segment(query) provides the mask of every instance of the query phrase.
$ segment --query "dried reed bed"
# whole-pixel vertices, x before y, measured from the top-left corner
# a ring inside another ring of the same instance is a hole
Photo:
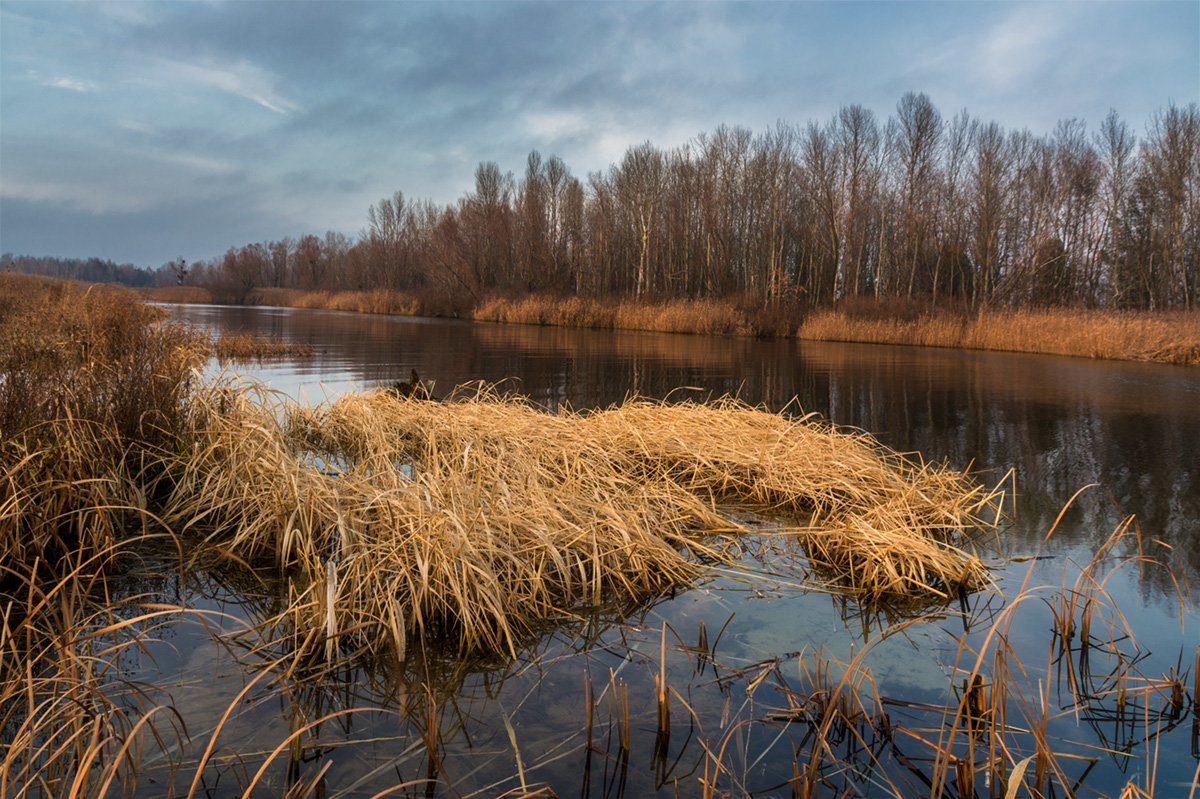
[[[801,325],[797,336],[804,339],[860,342],[1037,353],[1107,359],[1160,362],[1187,365],[1200,365],[1200,312],[1130,312],[1059,309],[1032,309],[1024,310],[984,310],[973,316],[946,311],[922,314],[918,316],[894,315],[867,316],[835,310],[819,310],[808,316]]]
[[[213,353],[221,361],[238,360],[262,360],[274,358],[305,357],[313,354],[313,347],[307,343],[270,336],[261,336],[245,332],[237,333],[223,330],[213,344]]]
[[[120,534],[130,509],[145,508],[152,481],[143,471],[144,464],[158,459],[147,454],[170,441],[181,427],[192,378],[191,367],[203,352],[199,338],[182,329],[161,324],[158,311],[139,302],[131,292],[13,276],[0,276],[0,565],[105,550]]]
[[[355,291],[317,291],[294,293],[276,298],[279,303],[292,307],[387,315],[418,315],[423,311],[420,301],[414,294],[384,289]]]
[[[155,302],[178,304],[210,304],[214,302],[213,294],[209,289],[199,286],[183,286],[164,286],[140,288],[136,290],[139,295],[148,300]]]
[[[805,515],[807,522],[795,528],[813,558],[863,595],[955,590],[985,581],[983,562],[959,547],[996,498],[953,471],[912,466],[867,439],[729,402],[712,405],[669,405],[635,401],[596,413],[551,412],[485,391],[442,403],[396,397],[388,392],[348,396],[316,408],[292,406],[251,385],[217,386],[197,401],[196,446],[178,464],[176,489],[167,515],[182,527],[204,530],[213,546],[250,563],[274,562],[297,575],[292,605],[281,621],[297,635],[296,651],[404,656],[408,634],[449,636],[463,650],[510,652],[549,619],[567,617],[610,597],[647,597],[695,576],[704,562],[728,562],[722,539],[741,530],[717,505],[740,504]]]
[[[611,329],[718,335],[740,335],[789,336],[795,331],[794,314],[765,312],[760,308],[748,308],[732,300],[708,299],[671,299],[655,301],[624,299],[605,299],[534,294],[519,297],[493,296],[478,303],[472,313],[474,320],[508,323],[599,329]]]
[[[963,550],[975,530],[995,524],[998,496],[946,467],[919,464],[886,449],[865,433],[839,430],[810,416],[797,418],[768,413],[730,399],[710,404],[629,403],[590,417],[609,446],[626,453],[626,465],[648,480],[671,482],[716,503],[744,506],[808,520],[796,531],[813,564],[861,597],[873,599],[888,595],[932,592],[944,596],[953,591],[978,587],[986,580],[986,569],[979,559]]]

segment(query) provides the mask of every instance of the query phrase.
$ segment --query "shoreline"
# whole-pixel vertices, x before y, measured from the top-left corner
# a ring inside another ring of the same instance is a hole
[[[293,289],[263,289],[251,293],[244,304],[385,315],[426,316],[488,322],[605,330],[620,330],[899,345],[1032,354],[1200,366],[1200,311],[1148,311],[1097,309],[1045,308],[969,310],[919,299],[907,302],[854,297],[831,307],[805,308],[796,303],[765,306],[745,297],[716,300],[601,298],[536,294],[519,296],[493,295],[468,303],[430,292],[370,291],[304,291]],[[211,293],[200,287],[173,287],[140,291],[145,298],[174,304],[217,303]]]

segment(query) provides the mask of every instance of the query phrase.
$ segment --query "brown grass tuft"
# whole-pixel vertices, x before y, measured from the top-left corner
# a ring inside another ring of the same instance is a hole
[[[197,402],[196,449],[181,459],[170,516],[181,525],[205,530],[217,547],[249,562],[273,562],[297,575],[296,597],[284,620],[296,632],[298,651],[391,652],[403,659],[408,633],[448,635],[464,650],[511,652],[543,623],[612,597],[645,598],[696,575],[705,561],[728,562],[720,541],[742,529],[718,510],[718,505],[741,504],[804,516],[806,523],[796,528],[811,556],[864,596],[929,591],[942,594],[986,580],[982,562],[956,546],[995,498],[950,470],[913,467],[868,439],[726,401],[712,405],[633,402],[597,413],[550,412],[486,392],[443,403],[400,399],[387,392],[349,396],[316,408],[297,407],[244,384],[213,388]]]
[[[132,292],[11,276],[0,276],[0,565],[106,549],[120,533],[129,508],[145,508],[147,487],[141,473],[148,452],[169,442],[181,428],[194,365],[203,348],[192,333],[160,322],[161,312],[142,304]]]
[[[213,352],[218,359],[223,361],[238,360],[262,360],[274,358],[283,358],[306,357],[313,353],[312,346],[303,342],[283,339],[278,337],[260,336],[247,332],[236,333],[223,330],[213,345]]]

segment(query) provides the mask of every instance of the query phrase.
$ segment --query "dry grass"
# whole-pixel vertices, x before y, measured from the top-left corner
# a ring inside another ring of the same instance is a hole
[[[246,332],[236,333],[223,330],[213,344],[213,353],[220,361],[263,360],[275,358],[307,357],[313,353],[313,347],[307,343],[275,337],[261,336]]]
[[[159,286],[161,287],[142,288],[137,290],[139,295],[151,301],[157,302],[179,304],[210,304],[214,302],[213,293],[206,288],[198,286]]]
[[[421,313],[421,304],[416,296],[411,294],[383,289],[360,291],[316,291],[293,294],[288,298],[278,297],[278,304],[285,304],[291,307],[308,308],[383,315],[417,315]]]
[[[806,318],[797,334],[803,339],[845,341],[1037,353],[1104,359],[1149,361],[1187,365],[1200,365],[1200,312],[1128,312],[1057,309],[986,310],[970,316],[942,310],[913,316],[906,314],[867,315],[830,310],[816,311]]]
[[[140,303],[131,292],[0,275],[0,565],[106,550],[120,536],[130,508],[145,508],[149,486],[142,471],[147,453],[171,441],[181,427],[192,376],[190,369],[203,350],[198,339],[187,331],[159,323],[159,312]]]
[[[481,321],[597,329],[613,329],[718,335],[790,336],[795,330],[794,315],[775,309],[764,310],[731,300],[695,299],[640,300],[584,298],[576,296],[526,295],[519,297],[495,296],[484,300],[475,307],[471,318]]]
[[[183,722],[162,700],[162,694],[152,686],[130,682],[122,678],[122,666],[182,608],[146,607],[135,598],[113,601],[103,589],[103,577],[122,544],[109,549],[80,559],[57,579],[48,579],[36,563],[11,563],[5,570],[4,581],[18,584],[18,590],[5,595],[0,630],[0,793],[4,797],[98,797],[129,792],[143,758],[153,751],[166,753],[185,736]]]
[[[198,402],[194,450],[181,459],[170,519],[208,532],[210,543],[250,563],[274,562],[300,575],[288,623],[298,636],[296,650],[404,655],[408,633],[447,635],[464,650],[511,652],[543,623],[612,597],[647,597],[696,575],[703,561],[725,562],[720,539],[741,529],[718,510],[718,505],[741,504],[804,516],[806,523],[795,528],[814,560],[833,570],[839,580],[865,595],[929,591],[945,594],[986,580],[983,563],[957,546],[996,499],[950,470],[915,467],[867,439],[728,402],[712,405],[669,405],[637,401],[596,413],[549,412],[486,392],[443,403],[400,399],[387,392],[348,396],[318,408],[290,407],[252,386],[216,387]]]
[[[695,652],[702,674],[705,661],[717,664],[713,680],[674,694],[690,716],[705,756],[702,796],[755,795],[745,763],[773,747],[796,752],[790,788],[797,797],[865,795],[926,796],[1054,797],[1096,793],[1093,765],[1112,756],[1124,776],[1110,796],[1153,797],[1156,792],[1200,788],[1200,768],[1159,760],[1160,736],[1197,722],[1193,710],[1190,720],[1186,700],[1186,648],[1166,673],[1151,671],[1146,651],[1107,588],[1117,570],[1148,567],[1135,521],[1126,519],[1085,564],[1064,561],[1061,585],[1034,586],[1032,565],[1018,589],[997,608],[985,601],[959,631],[942,701],[882,694],[866,661],[874,646],[919,621],[909,620],[878,633],[844,663],[822,651],[802,650],[748,664],[722,664],[705,640],[697,647],[678,646],[689,662]],[[746,691],[745,715],[736,723],[714,725],[697,688],[717,684],[725,701]],[[1047,646],[1027,642],[1030,630],[1047,632]],[[648,696],[639,719],[643,728],[651,729]],[[796,674],[785,676],[782,665],[796,657]],[[1187,590],[1181,583],[1176,601],[1183,607]],[[1045,629],[1046,609],[1053,611],[1053,629]],[[748,748],[750,726],[761,733]],[[1159,665],[1175,659],[1168,647]],[[666,658],[665,635],[659,657]],[[1125,548],[1136,554],[1119,558]]]
[[[475,300],[435,291],[398,291],[383,289],[351,291],[306,291],[263,288],[250,295],[254,304],[374,314],[455,317],[494,322],[578,328],[773,337],[1034,353],[1192,365],[1200,364],[1200,311],[1159,312],[1057,309],[983,310],[972,314],[960,305],[890,299],[850,298],[835,307],[805,311],[790,303],[767,305],[750,297],[718,299],[629,299],[547,295],[494,295]],[[212,298],[184,288],[147,290],[148,296],[164,302],[204,302]]]

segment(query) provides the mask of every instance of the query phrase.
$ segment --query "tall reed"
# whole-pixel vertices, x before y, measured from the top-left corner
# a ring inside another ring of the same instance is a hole
[[[971,315],[943,309],[916,313],[890,312],[886,306],[877,311],[826,309],[816,310],[802,322],[797,336],[806,339],[942,347],[1064,355],[1089,358],[1146,361],[1190,365],[1200,364],[1200,313],[1180,311],[1154,313],[1063,309],[983,310]]]
[[[128,511],[146,507],[151,486],[144,468],[159,459],[148,454],[177,441],[193,379],[192,369],[203,349],[194,333],[161,323],[161,312],[140,303],[132,293],[0,274],[0,563],[30,563],[34,558],[55,559],[81,549],[86,553],[105,550],[121,535]]]

